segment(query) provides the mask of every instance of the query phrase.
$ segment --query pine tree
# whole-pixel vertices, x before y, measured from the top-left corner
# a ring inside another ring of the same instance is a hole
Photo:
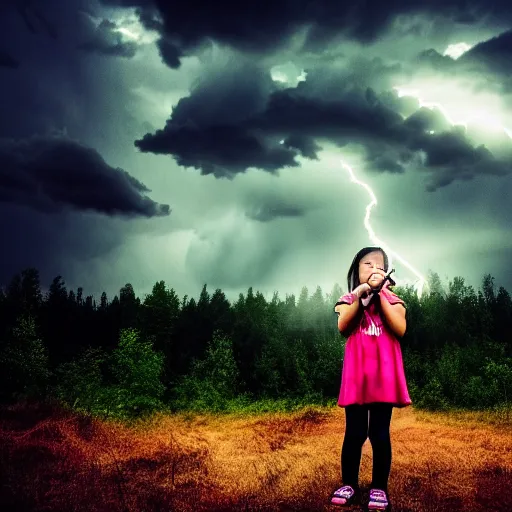
[[[173,363],[178,349],[176,346],[176,327],[180,313],[180,302],[178,297],[173,289],[167,289],[164,281],[159,281],[154,285],[151,293],[147,295],[141,308],[141,334],[145,339],[149,340],[153,343],[155,350],[161,351],[164,355],[165,375],[166,382],[172,379],[174,373]]]

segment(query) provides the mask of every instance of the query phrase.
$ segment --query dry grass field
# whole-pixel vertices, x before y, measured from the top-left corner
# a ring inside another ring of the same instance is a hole
[[[340,483],[339,458],[344,429],[344,409],[309,409],[295,413],[267,414],[258,416],[164,415],[130,426],[86,418],[53,408],[19,406],[1,410],[0,431],[0,510],[5,511],[127,512],[174,511],[308,511],[335,510],[329,503],[329,495]],[[512,425],[483,414],[448,415],[419,412],[410,407],[394,411],[391,428],[393,459],[389,490],[394,512],[505,511],[512,509]],[[371,475],[371,447],[368,440],[364,446],[360,482],[363,489],[368,487]]]

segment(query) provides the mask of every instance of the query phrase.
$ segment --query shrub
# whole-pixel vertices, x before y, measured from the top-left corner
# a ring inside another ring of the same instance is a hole
[[[222,411],[227,410],[229,402],[235,398],[240,386],[238,369],[234,357],[232,340],[216,330],[208,345],[204,359],[194,361],[189,374],[182,378],[173,391],[173,408],[178,409]]]
[[[109,392],[113,405],[118,414],[129,416],[137,416],[154,411],[163,407],[162,398],[165,388],[161,380],[164,362],[163,355],[153,350],[152,343],[140,339],[138,331],[134,329],[123,329],[120,334],[119,345],[113,352],[111,360],[111,370],[117,381],[116,385],[112,386]]]
[[[5,397],[17,399],[22,398],[35,398],[45,394],[50,375],[48,364],[48,353],[43,343],[37,336],[34,319],[29,316],[19,318],[16,325],[12,330],[0,354],[0,380],[1,392]]]
[[[101,366],[104,362],[106,357],[101,349],[94,349],[88,348],[74,360],[62,364],[56,369],[55,374],[57,378],[57,383],[54,389],[55,396],[68,406],[74,409],[88,413],[95,414],[104,413],[106,406],[105,391],[102,385],[102,377]]]
[[[434,411],[435,411],[448,409],[449,405],[448,401],[444,395],[441,383],[437,377],[432,377],[429,381],[417,394],[417,400],[416,407]]]

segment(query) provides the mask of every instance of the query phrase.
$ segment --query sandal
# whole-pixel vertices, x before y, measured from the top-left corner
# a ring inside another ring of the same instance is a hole
[[[389,506],[389,501],[386,492],[382,490],[378,489],[370,489],[369,497],[368,510],[387,511]]]
[[[345,485],[336,490],[333,494],[331,498],[331,503],[337,505],[347,506],[352,505],[356,497],[356,492],[353,487],[349,486],[350,485]]]

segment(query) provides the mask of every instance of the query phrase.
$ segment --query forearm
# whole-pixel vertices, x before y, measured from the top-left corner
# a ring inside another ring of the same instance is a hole
[[[357,314],[359,307],[359,298],[356,298],[351,305],[344,305],[345,307],[341,308],[341,305],[337,306],[334,310],[340,313],[338,317],[338,329],[341,333],[345,332],[352,322]]]
[[[406,328],[406,321],[404,312],[401,305],[394,305],[390,304],[388,300],[382,295],[384,294],[379,294],[382,311],[384,319],[387,324],[392,331],[396,336],[401,337],[405,334]]]

